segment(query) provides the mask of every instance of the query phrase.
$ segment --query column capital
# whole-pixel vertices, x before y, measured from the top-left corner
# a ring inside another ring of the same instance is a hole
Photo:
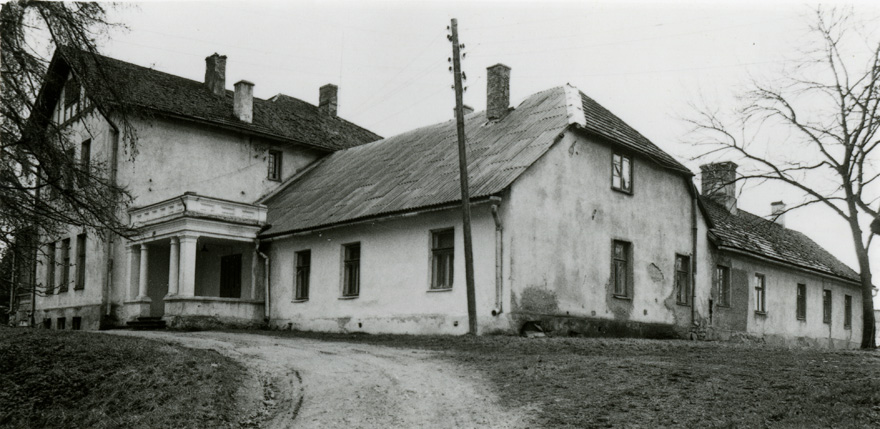
[[[140,250],[143,251],[148,250],[148,245],[145,243],[143,243],[139,245]]]
[[[179,237],[177,236],[173,236],[169,238],[172,245],[177,245],[179,242]]]
[[[186,241],[188,242],[195,241],[201,236],[194,234],[181,234],[176,236],[180,242],[184,242]]]

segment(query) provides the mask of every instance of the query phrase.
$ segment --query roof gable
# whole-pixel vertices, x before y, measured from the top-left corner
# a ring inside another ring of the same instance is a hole
[[[739,209],[733,215],[724,207],[704,197],[700,197],[713,223],[711,231],[720,241],[721,245],[774,260],[853,281],[860,281],[859,274],[828,252],[805,235],[797,231],[785,228],[769,220]]]
[[[132,107],[147,109],[157,113],[234,129],[277,140],[300,144],[331,151],[347,148],[380,139],[378,135],[341,118],[328,115],[311,104],[292,97],[280,95],[268,100],[254,98],[254,116],[252,124],[238,120],[233,113],[234,92],[228,89],[222,97],[215,96],[204,83],[103,56],[95,56],[69,48],[60,48],[56,52],[74,71],[92,99],[108,108],[119,98]]]

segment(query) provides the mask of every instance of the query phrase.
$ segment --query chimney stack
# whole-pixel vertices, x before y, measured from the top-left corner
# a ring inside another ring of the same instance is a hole
[[[785,212],[786,206],[783,201],[771,202],[771,213],[770,220],[779,225],[785,228]]]
[[[702,195],[717,203],[722,205],[733,214],[736,214],[737,207],[736,188],[736,173],[737,165],[733,162],[727,161],[725,162],[713,163],[700,166],[701,172],[701,181]]]
[[[253,119],[253,90],[254,84],[245,80],[241,80],[234,85],[234,104],[233,108],[235,117],[243,122],[252,123]]]
[[[206,58],[205,84],[214,94],[221,97],[225,95],[225,82],[226,56],[222,56],[215,53],[214,54]]]
[[[510,98],[510,90],[509,85],[511,68],[500,63],[487,68],[487,118],[490,120],[501,120],[506,116],[509,110]]]
[[[338,87],[333,84],[327,84],[319,88],[319,109],[333,117],[337,117],[338,93]]]

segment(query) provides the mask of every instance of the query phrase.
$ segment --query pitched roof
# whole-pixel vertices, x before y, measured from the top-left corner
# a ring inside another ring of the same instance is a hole
[[[581,101],[585,119],[584,129],[604,137],[645,156],[664,167],[686,173],[690,175],[691,171],[623,121],[592,99],[581,92]]]
[[[418,129],[364,145],[336,152],[323,159],[319,164],[264,201],[268,208],[268,223],[273,226],[263,235],[268,236],[332,225],[382,215],[458,202],[460,197],[456,122],[450,121]],[[472,113],[465,118],[467,140],[470,198],[486,197],[500,193],[551,147],[559,135],[572,124],[579,124],[586,130],[628,147],[648,158],[658,158],[669,167],[680,166],[674,160],[609,112],[591,100],[583,102],[591,107],[585,110],[571,100],[589,99],[574,88],[567,86],[542,91],[529,97],[500,121],[488,123],[485,112]]]
[[[857,282],[860,281],[859,274],[828,252],[805,235],[797,231],[785,228],[771,221],[740,209],[733,215],[723,206],[705,197],[700,197],[714,225],[710,230],[720,241],[721,245],[784,263]]]
[[[98,103],[108,103],[115,99],[108,89],[113,88],[122,101],[134,107],[145,108],[155,112],[230,128],[282,141],[296,143],[327,150],[338,150],[377,140],[382,137],[341,118],[328,115],[311,104],[295,98],[280,94],[268,100],[254,98],[253,123],[248,123],[238,120],[233,113],[234,91],[227,90],[224,97],[215,96],[204,83],[103,56],[93,57],[83,52],[69,48],[60,48],[58,51],[71,67],[86,89],[87,94]]]

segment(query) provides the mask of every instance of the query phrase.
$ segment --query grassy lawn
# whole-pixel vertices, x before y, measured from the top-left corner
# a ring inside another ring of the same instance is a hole
[[[541,427],[761,427],[880,427],[880,352],[789,349],[747,344],[619,339],[488,337],[439,337],[312,334],[292,332],[277,332],[270,334],[441,351],[449,359],[482,372],[491,381],[505,406],[537,405],[536,426]]]
[[[38,427],[77,428],[184,428],[229,427],[236,417],[235,393],[244,371],[239,364],[212,351],[187,349],[148,340],[82,332],[0,328],[0,428]]]

